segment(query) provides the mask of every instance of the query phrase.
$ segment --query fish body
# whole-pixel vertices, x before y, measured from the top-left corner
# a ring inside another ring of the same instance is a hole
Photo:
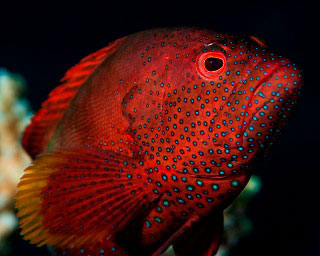
[[[296,102],[302,84],[301,71],[287,59],[275,54],[256,37],[230,35],[200,28],[172,28],[143,31],[118,40],[99,51],[88,56],[70,70],[62,80],[63,84],[53,90],[26,130],[23,139],[23,146],[34,159],[32,165],[27,168],[18,186],[17,205],[22,233],[27,240],[40,246],[46,244],[55,247],[58,255],[160,255],[172,244],[176,255],[212,255],[217,251],[221,237],[223,222],[222,212],[239,194],[247,184],[258,156],[265,154],[284,126]]]

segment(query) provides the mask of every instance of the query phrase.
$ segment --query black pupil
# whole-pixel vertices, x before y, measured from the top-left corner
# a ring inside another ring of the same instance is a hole
[[[205,61],[205,68],[209,71],[215,71],[219,69],[223,66],[223,61],[219,58],[207,58]]]

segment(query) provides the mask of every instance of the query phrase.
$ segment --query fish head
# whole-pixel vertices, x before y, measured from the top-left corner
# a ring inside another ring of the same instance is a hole
[[[250,169],[252,159],[268,149],[285,124],[300,92],[302,77],[300,69],[289,60],[274,53],[256,37],[222,34],[208,30],[190,29],[182,29],[152,32],[143,43],[143,47],[134,47],[139,53],[143,67],[136,73],[143,77],[136,78],[134,91],[129,93],[124,100],[124,113],[131,118],[131,131],[134,138],[138,141],[140,153],[145,154],[159,165],[165,166],[169,170],[175,170],[182,173],[200,176],[224,176],[239,173],[241,169]]]

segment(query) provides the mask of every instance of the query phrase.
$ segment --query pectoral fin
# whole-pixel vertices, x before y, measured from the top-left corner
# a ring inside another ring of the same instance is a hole
[[[201,256],[213,256],[217,251],[219,247],[221,240],[223,232],[223,211],[208,215],[204,220],[194,223],[193,227],[189,229],[180,236],[176,240],[173,244],[174,251],[177,256],[195,256],[193,255]]]
[[[200,218],[197,216],[195,216],[186,221],[183,226],[179,229],[156,251],[151,255],[153,256],[157,256],[161,255],[180,237],[189,230],[193,228],[195,224],[195,223],[199,222]]]
[[[142,168],[137,160],[107,151],[100,151],[71,149],[73,150],[63,150],[42,154],[37,157],[31,166],[27,168],[18,186],[19,190],[16,197],[16,205],[24,238],[39,246],[46,244],[58,247],[69,248],[78,247],[88,242],[93,244],[98,241],[107,240],[124,227],[128,221],[132,219],[142,206],[153,200],[145,187],[138,169]]]

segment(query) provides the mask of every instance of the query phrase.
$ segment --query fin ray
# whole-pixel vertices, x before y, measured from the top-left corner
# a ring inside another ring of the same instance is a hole
[[[179,237],[173,244],[173,248],[176,256],[191,256],[195,255],[204,256],[210,256],[214,255],[217,251],[219,247],[221,240],[223,232],[223,214],[222,210],[217,212],[214,212],[202,219],[197,223],[190,229]]]
[[[148,193],[144,185],[141,181],[141,171],[138,171],[139,165],[135,159],[108,151],[95,151],[91,149],[68,149],[39,155],[25,171],[26,172],[18,186],[19,190],[16,197],[16,203],[21,228],[25,238],[38,245],[46,243],[53,246],[67,246],[71,248],[99,238],[106,238],[111,236],[117,231],[121,230],[129,220],[134,217],[140,206],[153,200],[155,196],[153,193]]]
[[[41,108],[32,119],[30,124],[26,129],[22,138],[22,146],[28,153],[34,159],[37,154],[44,151],[48,144],[51,136],[62,116],[81,86],[85,83],[98,66],[119,47],[126,38],[126,36],[111,43],[106,47],[91,54],[80,61],[80,63],[69,69],[61,80],[62,84],[51,91],[47,100],[43,103]]]

